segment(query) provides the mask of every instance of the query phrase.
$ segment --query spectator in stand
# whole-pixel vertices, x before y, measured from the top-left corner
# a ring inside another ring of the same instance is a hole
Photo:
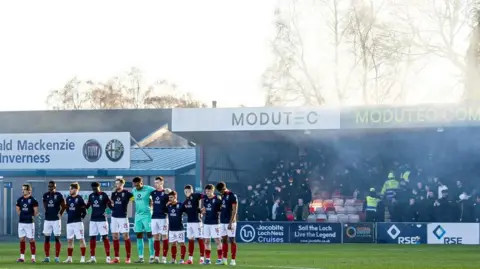
[[[474,205],[473,203],[474,209],[474,218],[475,222],[479,223],[480,221],[480,195],[477,195],[475,201]]]
[[[274,204],[272,207],[272,220],[277,221],[286,221],[286,217],[285,206],[281,199],[276,199]]]
[[[458,219],[455,218],[456,213],[458,212],[455,207],[456,207],[456,203],[451,200],[450,199],[448,195],[448,191],[447,189],[443,189],[441,193],[441,198],[436,200],[434,204],[435,208],[435,221],[440,222],[454,222]]]
[[[296,221],[306,221],[309,215],[309,209],[308,205],[304,204],[303,199],[298,199],[298,203],[295,207],[293,213],[295,222]]]
[[[417,222],[418,220],[418,207],[416,203],[415,198],[410,198],[409,200],[409,204],[405,211],[405,216],[404,221],[407,222]]]
[[[421,197],[420,196],[420,200],[418,203],[418,221],[421,222],[431,222],[435,221],[434,214],[434,206],[435,200],[433,192],[429,191],[427,193],[425,198]]]
[[[459,214],[460,216],[459,221],[462,222],[467,222],[467,223],[471,222],[475,222],[474,213],[474,203],[475,203],[467,193],[465,190],[463,193],[459,195],[460,200],[459,203]]]

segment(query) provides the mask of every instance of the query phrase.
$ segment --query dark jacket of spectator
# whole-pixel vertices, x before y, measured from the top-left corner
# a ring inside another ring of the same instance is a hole
[[[448,196],[445,196],[439,199],[438,199],[434,205],[436,206],[435,211],[435,218],[437,222],[453,222],[457,221],[456,215],[458,215],[458,211],[456,205],[458,204],[455,202],[450,200]]]
[[[430,194],[432,195],[427,195],[426,199],[421,199],[418,203],[418,221],[421,222],[431,222],[435,221],[435,212],[434,208],[435,198],[433,197],[433,193]]]
[[[294,218],[297,221],[304,221],[308,218],[309,214],[309,209],[308,205],[304,204],[300,205],[301,204],[297,204],[293,210]]]
[[[403,221],[408,222],[417,222],[418,220],[418,206],[415,201],[416,200],[412,198],[411,200],[410,198],[410,204],[406,207],[404,216]]]
[[[477,197],[474,204],[473,203],[474,211],[474,218],[475,222],[479,223],[480,221],[480,197]]]
[[[475,222],[474,211],[474,202],[471,197],[467,197],[469,198],[462,199],[459,203],[460,216],[459,221],[462,222]]]

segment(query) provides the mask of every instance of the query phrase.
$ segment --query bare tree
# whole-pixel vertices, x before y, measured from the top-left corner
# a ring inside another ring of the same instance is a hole
[[[293,102],[300,102],[305,105],[323,105],[325,102],[325,97],[320,84],[315,78],[314,72],[307,63],[305,53],[304,42],[297,21],[297,12],[296,7],[298,0],[292,0],[287,10],[275,9],[275,22],[276,34],[271,44],[272,49],[275,57],[275,61],[265,72],[263,78],[263,87],[266,91],[266,105],[278,105]]]
[[[480,7],[476,7],[473,9],[474,17],[474,21],[469,47],[467,51],[466,60],[465,84],[465,88],[463,96],[464,101],[468,103],[476,103],[480,102]]]
[[[54,109],[80,109],[84,108],[97,109],[113,109],[130,108],[134,109],[143,108],[164,108],[183,107],[187,108],[200,107],[207,107],[201,102],[196,100],[188,93],[182,93],[178,90],[176,85],[165,80],[161,80],[153,85],[149,85],[145,82],[142,72],[137,68],[133,68],[124,76],[113,77],[105,82],[86,81],[82,81],[77,78],[68,81],[62,89],[51,91],[47,99],[48,107]]]
[[[82,91],[82,87],[84,83],[75,77],[66,82],[63,88],[56,90],[52,90],[47,97],[46,102],[47,106],[51,109],[58,110],[66,110],[64,109],[72,110],[76,110],[81,109],[86,107],[87,99],[86,94]]]
[[[406,54],[409,46],[405,35],[395,32],[392,23],[384,18],[378,18],[379,13],[388,14],[384,9],[385,1],[351,0],[312,0],[315,11],[310,13],[310,18],[301,17],[310,25],[302,28],[299,19],[301,13],[297,11],[300,1],[289,1],[287,7],[277,9],[275,13],[276,17],[276,33],[272,46],[275,62],[265,71],[263,85],[266,92],[266,105],[276,105],[294,102],[299,102],[309,105],[323,105],[332,97],[342,104],[352,97],[359,97],[363,103],[382,103],[395,101],[405,96],[401,92],[401,88],[399,75],[404,73]],[[319,54],[317,50],[310,55],[312,44],[305,43],[303,36],[317,35],[321,41],[316,50],[332,49],[332,63],[311,55]],[[327,37],[324,33],[312,31],[309,26],[314,24],[325,25],[328,30]],[[329,80],[333,81],[333,87],[325,86]],[[326,41],[332,40],[330,48]],[[304,5],[303,10],[310,8]],[[310,51],[305,48],[310,46]]]

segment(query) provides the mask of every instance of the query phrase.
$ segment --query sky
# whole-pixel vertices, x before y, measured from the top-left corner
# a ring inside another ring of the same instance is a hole
[[[0,6],[0,88],[2,95],[0,99],[0,110],[39,110],[46,109],[45,99],[49,91],[60,88],[72,77],[77,76],[81,79],[103,80],[126,71],[133,67],[138,67],[143,71],[147,80],[165,79],[178,85],[179,90],[192,93],[196,98],[208,103],[217,99],[220,106],[261,106],[264,102],[261,86],[261,76],[269,62],[269,43],[274,26],[273,19],[276,0],[248,0],[236,1],[214,0],[177,0],[173,1],[161,0],[100,0],[84,0],[80,1],[62,0],[1,0]]]
[[[282,0],[81,0],[0,0],[0,88],[2,95],[0,99],[0,110],[42,110],[47,108],[45,101],[49,91],[60,88],[74,76],[84,80],[105,80],[116,75],[120,75],[133,67],[141,68],[148,83],[163,79],[178,85],[179,91],[192,93],[194,97],[208,104],[215,99],[219,107],[264,106],[264,93],[261,88],[261,75],[274,59],[271,52],[271,41],[275,32],[274,25],[274,11]],[[430,59],[417,77],[409,78],[407,104],[452,102],[453,90],[459,78],[453,78],[454,70],[448,60]],[[324,22],[319,23],[317,10],[305,4],[302,22],[305,36],[311,37],[307,49],[311,51],[309,57],[323,87],[328,88],[333,87],[332,49],[331,42],[324,38],[329,35]],[[468,45],[468,39],[463,37],[459,41]],[[354,104],[362,98],[354,98],[350,104]],[[393,5],[396,1],[384,0]]]

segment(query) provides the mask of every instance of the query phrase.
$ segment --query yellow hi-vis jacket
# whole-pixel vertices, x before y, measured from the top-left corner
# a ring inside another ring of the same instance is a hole
[[[398,190],[400,185],[398,181],[394,179],[388,179],[384,184],[382,189],[381,194],[388,198],[389,199],[393,198],[394,194],[395,196],[395,191],[397,191]]]
[[[407,170],[407,171],[404,172],[401,176],[401,177],[404,181],[408,183],[409,181],[409,177],[411,172]]]
[[[366,211],[376,211],[378,203],[378,199],[374,197],[370,196],[367,196],[366,199]]]

